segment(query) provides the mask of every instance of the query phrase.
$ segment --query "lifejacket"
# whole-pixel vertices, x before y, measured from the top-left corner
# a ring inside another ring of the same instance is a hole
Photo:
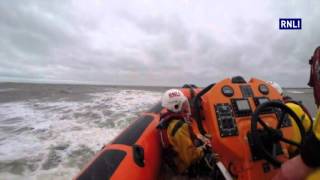
[[[320,139],[320,108],[319,108],[317,113],[315,119],[313,130],[317,138]]]
[[[171,144],[170,144],[167,132],[167,129],[169,125],[172,120],[181,120],[175,126],[173,131],[172,133],[173,137],[174,135],[184,123],[187,123],[188,119],[188,118],[185,114],[179,113],[175,113],[168,111],[168,112],[161,114],[160,115],[160,122],[157,127],[157,128],[159,131],[161,143],[163,148],[166,149],[171,147]],[[196,136],[193,131],[191,127],[192,126],[189,126],[189,130],[190,136],[192,139],[193,142],[196,138]]]
[[[303,124],[305,131],[306,132],[310,132],[312,130],[313,124],[312,117],[310,113],[306,107],[302,104],[302,102],[295,101],[290,98],[292,97],[286,97],[285,99],[284,97],[284,102],[290,109],[294,111],[301,120]],[[290,105],[291,104],[296,105],[301,108],[302,112],[298,113],[299,110]],[[303,122],[307,120],[304,119],[308,119],[308,122]],[[304,113],[301,115],[299,114]]]
[[[285,98],[284,96],[284,101],[285,105],[291,109],[299,118],[301,122],[306,133],[310,132],[312,129],[313,123],[312,118],[310,115],[310,114],[306,108],[302,103],[303,102],[299,102],[292,100],[292,98],[288,96],[286,96]],[[302,140],[305,137],[301,137],[300,129],[299,128],[295,121],[290,116],[289,121],[290,121],[293,128],[293,132],[292,135],[291,140],[300,144]],[[289,145],[288,149],[290,156],[295,156],[300,153],[300,151],[297,147],[293,145]]]
[[[188,117],[186,115],[179,113],[168,112],[170,111],[167,112],[162,114],[160,114],[160,122],[157,127],[159,131],[160,138],[162,147],[163,160],[168,166],[170,168],[174,171],[173,172],[177,173],[177,167],[173,159],[178,156],[177,152],[175,152],[172,145],[170,144],[167,130],[170,123],[174,120],[180,120],[175,125],[170,135],[174,136],[177,131],[187,122]],[[189,128],[190,137],[193,143],[194,142],[195,142],[196,137],[193,131],[192,130],[191,126],[188,126]]]

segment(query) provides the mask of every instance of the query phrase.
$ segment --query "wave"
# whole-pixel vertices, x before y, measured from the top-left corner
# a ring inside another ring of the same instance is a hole
[[[45,179],[51,177],[55,177],[55,179],[70,179],[94,154],[98,150],[106,143],[110,141],[134,120],[140,112],[148,109],[160,99],[161,92],[140,90],[124,89],[109,89],[102,93],[93,93],[89,94],[92,98],[88,101],[69,101],[63,100],[47,102],[42,102],[39,100],[32,100],[24,102],[5,103],[0,105],[0,176],[6,179],[25,179],[28,177],[32,179]]]
[[[306,92],[294,90],[289,90],[286,92],[294,94],[304,94]]]

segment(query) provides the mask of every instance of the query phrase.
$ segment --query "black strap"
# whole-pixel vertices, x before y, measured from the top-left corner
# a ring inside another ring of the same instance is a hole
[[[183,120],[179,120],[175,125],[171,133],[171,136],[175,136],[176,132],[180,129],[185,122]]]
[[[181,88],[188,88],[190,92],[190,98],[188,98],[190,106],[191,106],[192,109],[193,106],[193,102],[195,95],[194,87],[195,88],[196,88],[198,87],[193,84],[186,84]]]
[[[167,129],[168,125],[169,127],[169,123],[170,121],[169,120],[161,119],[160,122],[156,127],[156,128],[161,130],[162,129]]]
[[[195,112],[193,117],[194,117],[197,123],[198,128],[201,134],[203,135],[207,134],[207,133],[204,128],[202,124],[202,116],[201,112],[202,108],[201,103],[201,97],[211,89],[215,84],[216,83],[213,83],[208,86],[200,91],[195,97],[193,101],[193,107]]]

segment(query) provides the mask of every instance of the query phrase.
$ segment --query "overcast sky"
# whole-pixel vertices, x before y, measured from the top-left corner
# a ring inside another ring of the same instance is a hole
[[[126,85],[175,85],[179,86],[185,83],[192,83],[202,86],[236,75],[242,75],[246,78],[252,77],[279,82],[282,86],[306,86],[309,76],[309,69],[308,60],[316,47],[320,45],[320,0],[296,1],[280,1],[276,0],[264,1],[196,1],[186,0],[150,1],[146,0],[132,1],[94,1],[82,0],[40,1],[2,0],[0,4],[0,81],[71,83],[119,84]],[[282,17],[295,18],[302,18],[302,30],[288,31],[279,29],[279,21]]]

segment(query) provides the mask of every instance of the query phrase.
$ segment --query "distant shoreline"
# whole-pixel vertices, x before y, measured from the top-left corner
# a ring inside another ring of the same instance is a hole
[[[47,83],[37,82],[0,82],[0,85],[38,85],[55,85],[59,86],[63,85],[72,86],[89,86],[108,87],[137,87],[156,88],[180,88],[184,85],[178,86],[168,86],[144,85],[121,85],[103,84],[99,84],[81,83],[53,83],[45,82]],[[285,89],[289,89],[287,90],[294,89],[313,89],[310,87],[282,87]],[[199,88],[203,88],[205,87],[201,87]]]
[[[97,84],[73,83],[50,83],[32,82],[0,82],[0,85],[35,85],[49,85],[47,86],[55,85],[60,86],[64,85],[71,86],[89,86],[106,87],[139,87],[154,88],[152,87],[159,88],[180,88],[177,86],[158,86],[140,85],[121,85],[103,84]]]

